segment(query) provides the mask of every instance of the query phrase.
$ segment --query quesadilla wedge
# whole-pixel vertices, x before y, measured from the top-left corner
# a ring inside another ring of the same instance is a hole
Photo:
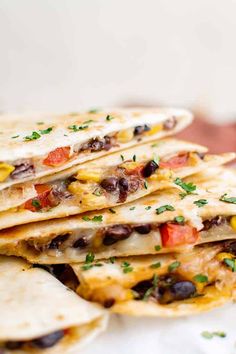
[[[127,315],[142,316],[176,317],[196,314],[213,309],[235,299],[236,295],[236,242],[229,241],[211,245],[198,246],[191,251],[184,254],[175,254],[119,258],[113,258],[109,260],[95,261],[90,258],[90,263],[71,265],[79,280],[77,291],[82,297],[102,304],[113,312]]]
[[[79,114],[75,113],[67,115],[43,117],[37,121],[31,117],[21,121],[20,117],[11,119],[7,116],[0,116],[1,123],[0,146],[0,190],[12,185],[55,173],[66,169],[74,165],[135,145],[140,141],[144,142],[174,134],[187,126],[193,120],[190,112],[178,109],[143,109],[131,110],[127,109],[98,112],[90,112]]]
[[[11,187],[10,192],[6,188],[2,193],[2,201],[0,209],[0,228],[2,229],[26,223],[63,217],[82,213],[86,211],[104,209],[129,202],[149,194],[154,191],[172,186],[176,186],[173,182],[177,176],[182,178],[198,172],[211,166],[218,166],[235,158],[235,153],[228,153],[220,155],[206,155],[206,148],[198,145],[174,139],[166,139],[142,145],[107,156],[72,168],[52,176],[41,179],[31,186],[37,195],[17,206],[14,200],[15,188]],[[12,208],[4,211],[5,192],[12,194]],[[17,190],[21,189],[24,194],[24,185],[17,185]]]
[[[77,296],[74,292],[67,288],[54,277],[46,271],[40,268],[36,268],[22,260],[12,257],[0,257],[0,307],[1,311],[0,328],[0,352],[6,354],[14,353],[19,354],[24,354],[28,353],[37,354],[43,353],[47,354],[70,353],[75,353],[83,344],[90,340],[105,329],[107,321],[107,313],[99,306],[94,306],[86,301]]]
[[[204,188],[199,184],[195,184],[176,178],[175,182],[177,187],[157,192],[131,203],[113,208],[72,217],[24,225],[0,231],[0,254],[23,256],[33,263],[39,263],[48,264],[84,262],[88,253],[95,254],[97,259],[135,255],[176,252],[185,252],[190,250],[197,244],[221,240],[236,238],[236,189],[235,180],[231,178],[232,184],[228,178],[227,187],[224,180],[217,178],[214,186],[213,179],[208,180],[210,187],[204,181]],[[233,171],[230,177],[235,177]]]

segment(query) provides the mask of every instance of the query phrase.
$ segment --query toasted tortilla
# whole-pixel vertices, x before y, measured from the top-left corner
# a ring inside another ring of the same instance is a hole
[[[77,113],[65,115],[58,115],[38,116],[38,120],[33,116],[23,120],[19,117],[0,116],[1,125],[0,146],[0,190],[13,185],[45,176],[64,170],[70,167],[108,154],[135,145],[140,141],[145,142],[171,135],[181,130],[191,123],[192,117],[190,112],[178,109],[164,109],[138,109],[132,110],[128,109],[97,112]],[[95,146],[90,144],[95,141]]]
[[[182,198],[183,191],[181,187],[169,189],[157,192],[131,203],[108,209],[66,218],[47,221],[14,227],[0,232],[0,254],[22,256],[34,263],[50,264],[83,262],[89,252],[96,255],[96,259],[115,257],[122,257],[134,255],[177,252],[186,252],[192,249],[194,245],[203,243],[236,238],[236,229],[232,221],[236,214],[236,204],[227,202],[224,198],[236,198],[235,172],[227,171],[228,180],[217,177],[214,184],[214,179],[210,178],[207,186],[207,179],[203,177],[204,173],[198,176],[203,182],[203,188],[201,183],[196,183],[196,190]],[[166,241],[161,228],[170,223],[176,225],[178,230],[182,230],[182,224],[187,226],[187,230],[181,231],[181,235],[187,235],[171,244]],[[183,218],[183,222],[177,223],[179,215]]]
[[[226,264],[225,259],[230,259],[234,262],[235,255],[228,252],[231,244],[222,242],[218,244],[199,246],[190,252],[183,254],[175,254],[119,258],[91,263],[72,265],[73,270],[78,277],[80,283],[77,289],[78,294],[85,298],[102,304],[113,312],[127,315],[138,316],[175,317],[197,314],[220,306],[235,299],[236,293],[236,273]]]
[[[166,139],[142,145],[118,152],[113,154],[72,168],[54,175],[38,180],[30,186],[33,192],[38,194],[18,205],[19,199],[14,200],[15,188],[11,187],[9,192],[12,208],[8,210],[4,209],[4,199],[0,205],[0,229],[8,228],[17,225],[33,222],[65,217],[93,210],[108,208],[133,201],[158,190],[176,186],[173,182],[178,177],[183,178],[213,166],[221,165],[235,158],[235,153],[229,153],[218,155],[212,155],[206,154],[206,148],[198,145],[175,139]],[[114,186],[110,184],[106,187],[106,180],[115,179],[115,188],[111,190]],[[20,184],[16,188],[24,190],[24,185]],[[143,173],[148,166],[147,176]],[[150,163],[152,168],[150,172]]]
[[[74,353],[85,343],[105,329],[107,321],[107,314],[98,306],[94,306],[79,297],[71,290],[67,288],[45,270],[36,268],[22,260],[12,257],[0,257],[0,307],[1,311],[0,330],[0,350],[4,347],[4,353],[14,353],[18,354],[33,353],[43,353],[47,354],[60,353]],[[65,331],[60,340],[51,347],[43,349],[36,346],[32,341],[53,333],[58,331]],[[14,350],[9,349],[21,341],[22,343],[19,348]]]

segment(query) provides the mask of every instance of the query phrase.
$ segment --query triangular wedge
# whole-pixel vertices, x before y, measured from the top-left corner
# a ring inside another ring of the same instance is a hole
[[[235,269],[236,241],[232,242],[227,241],[212,245],[198,246],[193,250],[184,254],[174,254],[119,258],[89,262],[83,265],[71,265],[80,282],[77,290],[78,294],[89,300],[100,303],[113,312],[127,315],[140,316],[175,317],[197,314],[223,305],[235,299],[236,293],[236,274]]]
[[[0,145],[0,190],[12,185],[48,175],[64,170],[74,165],[135,145],[140,142],[145,142],[171,135],[181,130],[191,123],[192,117],[190,112],[179,109],[134,109],[106,110],[99,112],[74,113],[66,115],[28,115],[28,117],[0,115],[1,124]]]
[[[20,354],[34,353],[35,354],[46,353],[44,354],[75,353],[80,349],[82,345],[88,342],[105,329],[107,321],[107,315],[100,306],[95,306],[78,297],[74,292],[67,288],[54,277],[46,271],[40,268],[36,268],[20,259],[8,257],[0,257],[0,308],[1,312],[0,327],[0,351],[7,354],[13,353]]]
[[[226,171],[228,179],[217,177],[214,182],[213,177],[207,180],[203,173],[197,177],[203,180],[203,187],[200,183],[192,184],[190,176],[187,183],[178,178],[176,182],[178,187],[157,192],[128,204],[104,210],[72,217],[24,225],[0,231],[0,253],[8,255],[16,255],[24,257],[34,263],[43,263],[47,264],[83,262],[88,253],[96,254],[96,260],[116,256],[122,257],[133,255],[138,255],[189,251],[194,245],[206,242],[236,238],[236,195],[235,172]],[[194,183],[197,178],[193,176]],[[183,188],[188,189],[188,193]]]

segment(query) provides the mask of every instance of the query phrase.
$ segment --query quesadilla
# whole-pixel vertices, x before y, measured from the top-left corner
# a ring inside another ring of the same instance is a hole
[[[190,250],[197,244],[221,240],[236,238],[236,181],[234,172],[228,172],[229,179],[226,184],[224,179],[216,178],[215,183],[212,177],[208,182],[202,177],[204,188],[202,188],[201,183],[195,184],[191,182],[186,182],[178,177],[174,181],[177,187],[157,192],[131,203],[98,212],[92,212],[72,217],[24,225],[0,231],[0,254],[22,256],[34,263],[52,264],[84,262],[88,253],[95,254],[97,259],[135,255],[176,252],[185,252]]]
[[[90,340],[105,329],[107,321],[107,313],[99,306],[95,306],[77,296],[74,292],[67,288],[54,277],[46,271],[39,268],[35,268],[31,265],[20,259],[8,257],[0,257],[0,307],[1,311],[0,328],[0,352],[6,354],[14,353],[19,354],[33,353],[38,354],[43,353],[47,354],[68,353],[75,353],[83,344]]]
[[[24,201],[19,205],[18,191],[20,190],[24,193],[25,184],[3,190],[0,199],[0,229],[7,228],[16,225],[78,214],[91,210],[98,210],[129,202],[149,194],[154,191],[177,185],[172,182],[178,177],[182,178],[198,172],[211,166],[218,166],[235,158],[235,153],[229,153],[218,155],[212,155],[206,154],[206,148],[198,145],[174,139],[165,139],[138,146],[83,164],[51,176],[40,179],[31,185],[32,192],[35,191],[36,196]],[[10,193],[8,208],[11,203],[11,208],[6,211],[4,201]]]
[[[37,121],[29,116],[27,120],[16,119],[1,115],[0,154],[0,190],[12,185],[55,173],[66,169],[72,166],[134,145],[140,142],[144,142],[174,134],[187,126],[193,120],[190,112],[178,109],[164,109],[147,109],[127,110],[129,109],[97,112],[90,112],[79,114],[75,113],[67,115],[43,117]]]
[[[71,265],[79,279],[78,294],[85,298],[102,304],[113,312],[127,315],[142,316],[176,317],[196,314],[215,308],[235,299],[236,295],[236,241],[228,241],[212,245],[198,246],[190,252],[182,254],[176,254],[145,256],[122,258],[110,258],[109,260],[95,261],[90,258],[84,265]]]

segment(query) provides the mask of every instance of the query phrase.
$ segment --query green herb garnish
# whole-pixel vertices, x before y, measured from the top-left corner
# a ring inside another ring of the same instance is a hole
[[[109,211],[113,214],[117,213],[116,212],[113,208],[110,208]]]
[[[31,201],[32,207],[33,205],[36,209],[40,209],[41,208],[41,204],[39,200],[37,199],[32,199],[32,203]]]
[[[115,118],[110,115],[107,115],[106,118],[107,121],[110,121]]]
[[[101,196],[103,194],[101,190],[98,188],[96,188],[92,194],[96,196]]]
[[[169,205],[164,205],[156,209],[156,214],[160,214],[166,211],[175,211],[175,208],[173,206]]]
[[[98,216],[95,215],[92,219],[92,221],[97,222],[102,222],[103,220],[103,216],[101,215],[96,215]]]
[[[147,189],[148,189],[148,184],[146,180],[144,183],[144,188]]]
[[[162,247],[160,245],[156,245],[155,247],[154,245],[154,249],[157,251],[160,251]]]
[[[204,206],[204,205],[208,204],[208,201],[205,199],[201,199],[194,201],[194,204],[198,206],[199,208]]]
[[[90,110],[89,109],[88,113],[94,114],[99,112],[101,110],[97,108],[95,108]]]
[[[95,255],[94,254],[90,252],[90,254],[89,252],[86,256],[85,262],[86,264],[91,263],[94,261],[95,257]]]
[[[206,339],[211,339],[215,336],[222,338],[225,338],[226,337],[226,333],[222,331],[211,332],[207,331],[203,331],[201,334],[201,336],[205,338]]]
[[[174,261],[174,262],[170,264],[168,268],[169,272],[171,272],[178,268],[181,264],[179,261]]]
[[[68,129],[72,130],[74,132],[78,132],[78,131],[87,129],[89,126],[87,125],[82,125],[80,126],[76,125],[72,125],[67,127],[69,128]]]
[[[125,159],[123,155],[120,155],[122,161],[126,160]]]
[[[117,258],[113,257],[110,257],[109,259],[110,263],[114,264],[115,263],[115,259]]]
[[[136,155],[133,155],[133,158],[132,158],[135,163],[136,161]]]
[[[34,131],[33,130],[32,134],[24,137],[24,141],[29,141],[39,139],[41,136],[38,132]]]
[[[40,134],[43,135],[48,134],[52,131],[53,127],[50,127],[44,130],[39,130]]]
[[[208,282],[208,277],[206,275],[200,274],[196,274],[198,275],[195,275],[193,279],[197,282],[202,283]]]
[[[146,209],[144,210],[149,210],[153,207],[150,206],[148,206],[144,208]]]
[[[125,274],[133,271],[133,267],[130,266],[130,263],[126,262],[123,262],[121,265],[121,266],[123,269],[123,273],[125,273]]]
[[[15,135],[15,136],[10,137],[13,139],[14,139],[19,137],[19,135]]]
[[[185,220],[184,216],[176,216],[174,219],[174,221],[178,223],[178,224],[182,224],[186,221]]]
[[[82,266],[81,265],[81,269],[85,271],[90,269],[94,266],[91,264],[86,264]]]
[[[85,221],[90,221],[91,220],[88,216],[84,216],[81,218]]]
[[[231,272],[236,272],[236,264],[235,259],[225,258],[223,259],[225,260],[223,260],[226,265],[233,271]]]
[[[236,204],[236,197],[226,197],[227,195],[227,193],[226,193],[222,195],[219,200],[225,202],[229,203]]]
[[[187,183],[183,182],[183,180],[179,178],[176,178],[174,182],[175,184],[179,186],[188,194],[192,194],[196,189],[196,185],[194,185],[194,184],[190,182],[191,183]]]
[[[128,209],[132,211],[133,209],[134,211],[136,207],[134,206]]]
[[[158,278],[157,274],[154,274],[152,284],[154,285],[148,289],[145,293],[142,300],[145,301],[147,301],[152,294],[153,290],[154,292],[158,284]]]
[[[157,262],[155,263],[150,265],[150,268],[155,269],[161,267],[161,262]]]

